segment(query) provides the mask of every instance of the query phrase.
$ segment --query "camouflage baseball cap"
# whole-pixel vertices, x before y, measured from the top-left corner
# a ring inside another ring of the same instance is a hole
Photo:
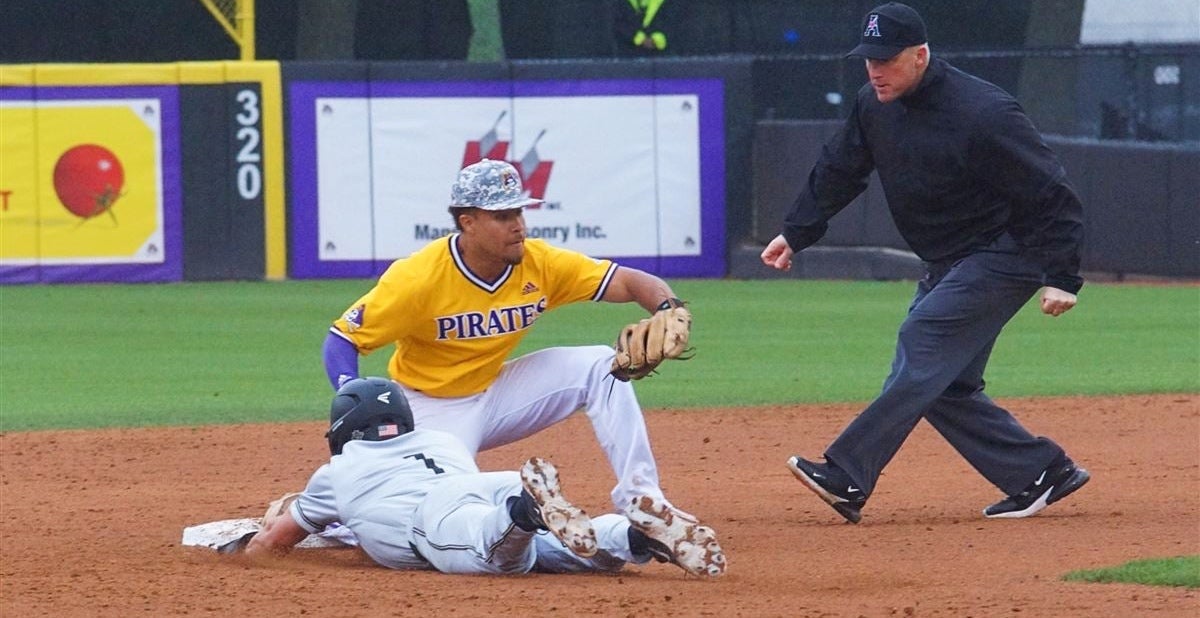
[[[451,191],[451,207],[471,207],[491,211],[514,209],[543,202],[543,200],[524,196],[522,181],[516,169],[507,162],[485,159],[461,169]]]

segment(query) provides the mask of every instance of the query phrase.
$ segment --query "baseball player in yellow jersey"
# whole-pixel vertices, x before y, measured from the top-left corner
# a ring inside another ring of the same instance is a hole
[[[657,276],[527,238],[523,207],[541,201],[524,196],[518,172],[508,163],[486,159],[461,170],[451,192],[450,213],[459,232],[434,241],[408,257],[395,261],[365,295],[353,303],[333,325],[322,349],[326,371],[334,388],[358,376],[358,356],[394,344],[388,374],[404,388],[418,428],[442,430],[459,437],[473,454],[519,440],[562,421],[577,410],[584,409],[617,477],[611,498],[619,513],[648,495],[647,508],[667,509],[675,516],[699,526],[695,517],[677,509],[663,496],[642,413],[631,384],[611,377],[614,349],[605,345],[549,348],[505,361],[542,313],[578,301],[635,302],[650,313],[679,304],[670,286]]]

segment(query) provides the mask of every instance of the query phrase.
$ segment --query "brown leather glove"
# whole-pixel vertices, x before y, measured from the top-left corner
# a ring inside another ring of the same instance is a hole
[[[670,299],[652,316],[626,326],[620,332],[614,346],[616,353],[611,369],[612,375],[622,381],[640,379],[652,373],[663,360],[678,358],[687,351],[692,319],[690,312],[679,299]]]

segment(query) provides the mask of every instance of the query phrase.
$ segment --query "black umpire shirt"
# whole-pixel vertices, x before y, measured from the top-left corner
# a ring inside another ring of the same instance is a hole
[[[869,82],[858,92],[854,107],[841,130],[827,144],[785,222],[783,234],[792,250],[799,251],[817,241],[827,231],[827,221],[865,190],[870,172],[876,168],[896,226],[913,251],[926,262],[954,261],[987,246],[1008,231],[1025,253],[1043,267],[1043,283],[1075,294],[1083,284],[1078,274],[1083,227],[1081,202],[1065,178],[1065,170],[1013,97],[998,87],[933,57],[918,87],[905,97],[886,104],[879,102]]]

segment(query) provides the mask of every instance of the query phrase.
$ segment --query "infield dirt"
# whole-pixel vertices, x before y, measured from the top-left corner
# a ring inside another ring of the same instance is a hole
[[[283,616],[969,616],[1200,616],[1200,590],[1062,581],[1068,571],[1112,566],[1134,559],[1200,554],[1200,394],[1002,400],[1032,432],[1051,436],[1093,474],[1090,485],[1031,519],[985,520],[979,509],[1001,497],[923,422],[884,473],[859,525],[849,525],[793,479],[783,464],[792,453],[815,457],[860,408],[849,405],[646,412],[667,496],[716,528],[730,561],[726,577],[704,582],[665,564],[631,567],[619,575],[456,576],[379,569],[355,549],[301,550],[279,565],[263,567],[179,544],[183,527],[218,519],[259,516],[270,498],[302,487],[311,471],[328,457],[321,422],[87,431],[48,431],[0,434],[0,616]],[[557,463],[568,495],[594,514],[608,510],[612,475],[584,417],[579,414],[550,431],[479,456],[483,469],[514,469],[528,456],[541,455]]]

